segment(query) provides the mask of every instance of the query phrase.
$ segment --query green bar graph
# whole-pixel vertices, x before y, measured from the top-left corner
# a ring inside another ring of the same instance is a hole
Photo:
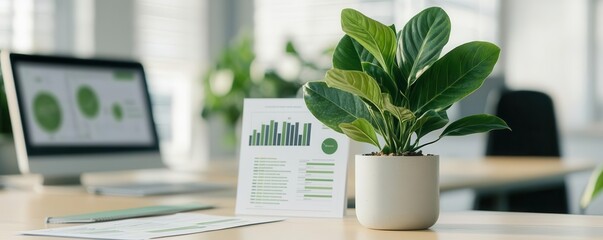
[[[304,195],[304,197],[317,198],[332,198],[332,195],[321,195],[311,194],[308,194]]]
[[[302,141],[300,142],[305,143],[307,142],[307,135],[308,127],[308,123],[305,123],[303,126],[303,128]]]
[[[333,182],[333,179],[327,179],[311,178],[306,178],[305,181],[309,181],[324,182]]]
[[[335,172],[334,171],[330,171],[314,170],[307,170],[306,173],[318,173],[329,174],[327,173],[331,174]]]
[[[253,129],[253,132],[249,133],[249,146],[309,146],[311,141],[311,127],[312,123],[288,122],[286,121],[279,122],[271,119],[269,122],[262,123],[258,129]]]
[[[269,146],[272,145],[273,141],[271,140],[273,140],[272,135],[273,137],[274,127],[274,120],[271,120],[270,123],[269,133],[269,137],[268,144]]]
[[[332,190],[332,187],[328,187],[316,186],[306,186],[305,189],[310,190]]]
[[[260,132],[260,144],[261,142],[263,146],[264,144],[265,128],[265,126],[266,125],[262,124]]]
[[[249,144],[251,145],[252,143],[256,143],[256,140],[257,130],[253,130],[252,139],[252,140]]]
[[[286,135],[285,134],[286,130],[287,122],[282,122],[282,130],[280,134],[281,134],[280,145],[284,145],[285,143],[285,139]]]
[[[336,164],[334,163],[321,163],[313,162],[309,162],[305,164],[308,165],[323,166],[333,166]]]

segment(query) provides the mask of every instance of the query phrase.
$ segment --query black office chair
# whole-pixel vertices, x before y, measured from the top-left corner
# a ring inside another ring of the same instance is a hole
[[[542,92],[530,91],[507,91],[502,92],[496,106],[496,115],[505,120],[513,131],[493,131],[488,134],[486,155],[491,156],[547,156],[556,157],[560,156],[559,139],[553,103],[550,97]],[[478,210],[502,210],[520,212],[568,213],[567,187],[564,182],[554,183],[545,188],[534,189],[516,190],[505,192],[503,198],[496,195],[502,193],[492,193],[478,192],[474,206]],[[499,209],[502,205],[506,209]],[[498,201],[505,201],[504,204]]]

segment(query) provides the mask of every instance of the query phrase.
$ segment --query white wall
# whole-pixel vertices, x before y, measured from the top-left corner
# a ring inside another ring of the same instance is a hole
[[[509,0],[501,2],[505,14],[502,15],[503,33],[503,56],[507,82],[512,88],[531,89],[536,89],[549,93],[554,99],[560,124],[564,130],[582,128],[586,125],[591,118],[592,101],[590,101],[592,95],[588,90],[589,77],[588,52],[587,38],[588,34],[588,12],[589,0]]]
[[[134,37],[134,1],[112,0],[104,0],[102,1],[95,1],[95,6],[94,10],[95,22],[94,28],[95,52],[97,56],[105,56],[116,57],[133,58],[135,46]]]

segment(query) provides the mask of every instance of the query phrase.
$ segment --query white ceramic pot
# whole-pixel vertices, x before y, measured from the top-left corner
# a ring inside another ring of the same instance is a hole
[[[426,229],[434,225],[439,216],[439,156],[368,156],[356,155],[355,162],[355,201],[357,218],[363,226],[374,229],[395,230],[411,230]]]

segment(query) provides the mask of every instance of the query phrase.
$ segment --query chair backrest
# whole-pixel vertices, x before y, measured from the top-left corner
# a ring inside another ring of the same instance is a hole
[[[489,133],[486,150],[486,155],[491,156],[542,156],[557,157],[561,155],[559,144],[559,139],[553,102],[549,96],[542,92],[530,91],[507,91],[500,92],[500,97],[494,107],[495,114],[506,121],[512,131],[493,131]],[[562,181],[538,188],[512,189],[498,194],[477,193],[474,208],[478,210],[499,210],[521,212],[564,213],[569,213],[566,183]]]
[[[547,94],[541,92],[521,90],[519,91],[505,91],[501,93],[500,98],[495,108],[496,110],[495,114],[506,121],[512,131],[493,131],[488,134],[488,138],[486,151],[486,155],[491,156],[560,156],[559,139],[553,101]]]

